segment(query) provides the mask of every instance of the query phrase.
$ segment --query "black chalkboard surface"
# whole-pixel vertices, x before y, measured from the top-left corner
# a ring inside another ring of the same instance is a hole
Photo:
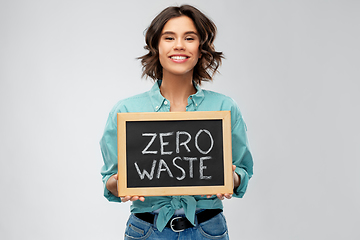
[[[118,113],[118,188],[119,196],[133,195],[144,196],[183,195],[200,195],[222,193],[232,193],[232,183],[231,132],[230,111],[208,112],[178,112],[156,113]]]

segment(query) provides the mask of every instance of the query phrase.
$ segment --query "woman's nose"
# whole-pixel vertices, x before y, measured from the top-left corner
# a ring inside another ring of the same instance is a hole
[[[176,50],[185,50],[185,48],[184,43],[182,39],[179,39],[175,41],[174,48]]]

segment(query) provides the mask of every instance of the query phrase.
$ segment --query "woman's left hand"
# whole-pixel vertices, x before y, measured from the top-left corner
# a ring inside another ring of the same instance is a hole
[[[239,175],[235,172],[236,166],[234,165],[232,165],[233,177],[234,185],[234,189],[236,189],[240,184],[240,180],[241,182]],[[219,193],[215,195],[221,200],[224,200],[225,198],[230,199],[232,198],[232,194],[227,193],[223,194]],[[213,195],[207,195],[207,198],[209,198]]]

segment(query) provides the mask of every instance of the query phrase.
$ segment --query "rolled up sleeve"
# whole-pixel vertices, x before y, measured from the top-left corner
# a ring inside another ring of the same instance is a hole
[[[105,128],[104,133],[100,141],[100,146],[103,158],[104,164],[102,168],[101,167],[101,172],[104,190],[104,195],[109,201],[116,202],[121,202],[121,199],[118,197],[113,195],[106,187],[107,182],[110,177],[118,172],[117,153],[117,116],[116,112],[112,111],[109,115]]]
[[[248,140],[247,135],[247,129],[242,117],[240,113],[232,113],[235,118],[235,122],[232,126],[232,151],[233,163],[236,167],[235,172],[240,176],[241,182],[239,186],[234,191],[233,196],[240,198],[245,194],[249,181],[253,174],[253,159],[251,154]]]

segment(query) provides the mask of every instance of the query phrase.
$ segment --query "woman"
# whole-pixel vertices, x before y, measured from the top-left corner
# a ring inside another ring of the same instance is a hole
[[[213,44],[216,34],[216,27],[213,22],[197,9],[188,5],[177,7],[168,7],[155,17],[146,32],[146,47],[148,53],[140,58],[143,66],[143,76],[148,76],[156,81],[154,85],[150,91],[122,100],[116,104],[110,113],[103,136],[100,143],[104,160],[102,171],[104,186],[104,195],[110,201],[123,202],[132,201],[131,213],[125,232],[125,239],[189,239],[228,239],[228,233],[226,223],[222,211],[222,199],[234,197],[242,197],[246,190],[248,182],[252,175],[253,161],[248,145],[246,133],[246,127],[238,107],[232,99],[221,94],[201,89],[199,85],[204,81],[210,81],[221,63],[222,53],[216,51]],[[136,196],[117,197],[117,136],[116,113],[121,112],[167,112],[170,111],[231,111],[234,191],[233,195],[220,193],[215,196],[167,196],[156,197]]]

